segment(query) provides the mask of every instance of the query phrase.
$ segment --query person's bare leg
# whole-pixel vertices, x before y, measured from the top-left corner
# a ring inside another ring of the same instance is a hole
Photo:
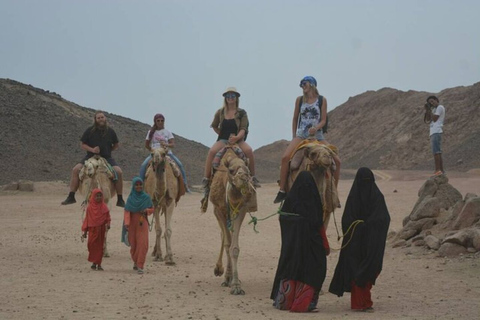
[[[441,172],[445,171],[443,169],[443,165],[442,154],[440,153],[438,153],[434,155],[435,165],[435,172],[441,171]]]
[[[217,152],[221,150],[225,145],[222,141],[217,141],[212,146],[209,151],[207,157],[205,164],[204,177],[208,179],[212,178],[211,177],[212,166],[212,162]]]
[[[115,184],[116,191],[117,195],[122,195],[123,193],[123,173],[122,169],[118,166],[113,166],[113,168],[117,174],[117,177],[118,179]]]
[[[255,176],[255,162],[254,157],[253,150],[249,145],[249,144],[243,141],[238,143],[239,146],[245,154],[248,159],[249,159],[249,163],[248,165],[250,172],[252,176]]]
[[[74,192],[74,193],[78,190],[79,184],[79,173],[83,166],[83,164],[82,163],[78,163],[72,170],[70,184],[70,192]]]
[[[280,177],[280,183],[279,183],[281,191],[285,191],[288,176],[289,164],[290,158],[292,153],[301,142],[302,140],[301,138],[295,137],[290,143],[282,156],[281,162]]]
[[[70,190],[69,194],[65,200],[60,203],[63,205],[67,205],[71,204],[76,203],[75,194],[75,193],[78,189],[79,185],[79,173],[83,166],[83,163],[79,163],[73,167],[71,174],[70,185]]]
[[[282,156],[281,162],[280,175],[280,181],[279,183],[280,189],[273,203],[279,203],[285,199],[286,195],[286,187],[288,175],[290,158],[292,153],[301,142],[302,140],[301,138],[295,137],[290,143]]]

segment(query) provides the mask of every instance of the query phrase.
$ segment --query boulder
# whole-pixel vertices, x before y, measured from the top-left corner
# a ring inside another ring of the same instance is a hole
[[[478,251],[480,251],[480,229],[474,229],[475,231],[472,235],[472,247],[476,249]]]
[[[18,182],[12,182],[9,184],[4,186],[3,189],[5,191],[14,191],[18,190]]]
[[[422,199],[426,196],[433,196],[437,190],[438,188],[437,184],[435,183],[433,179],[427,179],[421,187],[418,192],[418,196],[421,200]]]
[[[426,218],[415,221],[412,221],[408,222],[406,226],[398,233],[397,238],[400,239],[407,240],[413,237],[418,234],[423,230],[426,229],[430,229],[435,223],[435,219],[433,218]]]
[[[451,185],[447,183],[445,184],[439,185],[437,190],[434,196],[439,202],[441,208],[443,208],[447,209],[454,205],[456,202],[462,200],[462,196],[460,192]]]
[[[439,214],[441,203],[441,202],[438,198],[430,196],[426,196],[422,202],[418,205],[415,211],[410,214],[410,220],[415,221],[425,218],[428,218],[437,217]]]
[[[419,240],[415,241],[412,241],[413,245],[415,246],[422,247],[426,245],[426,242],[423,240]]]
[[[439,249],[441,245],[441,241],[436,237],[432,235],[429,235],[425,237],[425,243],[429,249],[437,250]]]
[[[32,181],[24,180],[20,180],[18,183],[18,189],[21,191],[27,191],[31,192],[34,191],[34,185]]]
[[[465,202],[472,198],[478,197],[478,195],[471,193],[467,193],[464,198],[464,200]]]
[[[396,241],[392,246],[394,248],[401,247],[405,246],[406,242],[405,240],[398,240],[400,241]]]
[[[476,229],[463,229],[452,235],[446,237],[443,241],[443,243],[452,243],[460,245],[466,248],[470,246],[471,246],[472,240],[474,236],[474,230]]]
[[[439,256],[446,257],[452,257],[460,255],[458,254],[463,254],[467,252],[466,248],[460,245],[453,243],[452,243],[447,242],[442,244],[438,251]]]
[[[474,197],[467,200],[460,213],[454,223],[453,228],[457,230],[473,226],[480,220],[480,197]]]

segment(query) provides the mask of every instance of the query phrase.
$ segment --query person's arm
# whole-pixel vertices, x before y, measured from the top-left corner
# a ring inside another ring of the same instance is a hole
[[[163,142],[162,141],[162,146],[165,147],[171,148],[170,149],[175,147],[175,143],[174,138],[170,138],[172,139],[169,139],[167,143]]]
[[[322,105],[321,110],[321,119],[320,123],[316,126],[316,131],[321,130],[326,123],[327,115],[327,101],[325,97],[323,97]]]
[[[130,211],[124,210],[124,224],[127,229],[128,229],[128,228],[130,224],[130,220],[131,216],[130,215]]]
[[[88,229],[87,216],[85,216],[85,218],[83,222],[81,230],[82,230],[82,233],[83,231],[85,235]]]
[[[151,208],[148,208],[144,211],[146,211],[147,215],[149,215],[153,214],[154,210],[154,209],[152,206]]]
[[[322,129],[326,122],[327,114],[327,103],[325,98],[323,96],[322,101],[321,114],[321,118],[320,121],[317,126],[313,127],[312,127],[307,131],[309,131],[309,135],[313,136],[317,133],[316,132]]]
[[[295,104],[294,114],[292,120],[292,140],[294,137],[295,139],[298,122],[298,121],[300,106],[299,104],[300,100],[301,97],[297,97]]]
[[[100,148],[101,147],[97,146],[93,148],[86,144],[87,143],[81,142],[81,149],[83,149],[85,151],[90,152],[95,154],[99,154],[100,152]]]
[[[444,112],[443,106],[441,109],[440,106],[437,106],[436,111],[435,109],[435,113],[432,113],[431,118],[433,122],[435,122],[439,119],[440,115]]]
[[[107,229],[110,229],[111,219],[110,212],[108,211],[107,213],[106,226]]]
[[[249,121],[248,119],[248,115],[246,111],[242,109],[238,111],[239,113],[240,120],[239,129],[236,135],[231,136],[229,139],[229,143],[236,143],[244,138],[247,132],[248,128]]]
[[[150,140],[145,140],[145,148],[150,151],[152,151],[151,148],[150,144]]]
[[[221,134],[220,133],[220,129],[219,127],[220,121],[220,112],[224,111],[223,110],[223,108],[218,110],[217,110],[214,116],[214,118],[211,124],[211,126],[217,135]]]
[[[245,134],[245,130],[243,129],[241,129],[238,133],[237,135],[233,135],[229,137],[228,141],[232,144],[236,143],[244,138]]]

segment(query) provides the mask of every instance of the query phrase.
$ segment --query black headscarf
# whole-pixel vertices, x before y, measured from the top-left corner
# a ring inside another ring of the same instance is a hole
[[[331,283],[329,289],[331,293],[342,296],[344,292],[351,292],[351,282],[355,281],[356,286],[363,287],[369,282],[375,285],[375,280],[382,268],[386,239],[390,221],[390,216],[383,195],[376,185],[373,173],[369,168],[360,168],[357,173],[348,197],[342,219],[342,228],[344,235],[355,220],[363,220],[364,222],[358,224],[354,231],[353,236],[350,232],[343,240],[342,247],[348,242],[347,246],[341,250],[338,263]]]
[[[303,171],[297,177],[291,189],[287,195],[281,211],[295,214],[298,216],[292,216],[280,215],[280,220],[282,244],[277,270],[271,294],[271,299],[275,299],[279,288],[279,284],[281,280],[286,279],[300,281],[313,287],[318,290],[320,290],[324,281],[326,273],[326,255],[321,235],[320,234],[320,229],[323,225],[323,211],[322,202],[316,185],[313,177],[309,171]]]

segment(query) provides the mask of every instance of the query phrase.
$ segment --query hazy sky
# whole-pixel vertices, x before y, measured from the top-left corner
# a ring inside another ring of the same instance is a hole
[[[60,94],[66,99],[87,107],[103,110],[150,124],[155,113],[164,113],[167,127],[177,135],[211,146],[217,137],[210,126],[214,113],[222,104],[222,94],[227,86],[236,86],[241,93],[240,105],[247,110],[250,121],[249,142],[255,149],[280,139],[291,139],[291,122],[295,98],[302,93],[298,83],[305,74],[316,77],[320,91],[328,100],[328,111],[343,103],[351,96],[385,87],[407,90],[438,92],[446,88],[472,84],[480,80],[480,1],[391,1],[387,0],[369,1],[259,0],[131,1],[73,0],[44,1],[0,0],[0,78],[9,78]]]

